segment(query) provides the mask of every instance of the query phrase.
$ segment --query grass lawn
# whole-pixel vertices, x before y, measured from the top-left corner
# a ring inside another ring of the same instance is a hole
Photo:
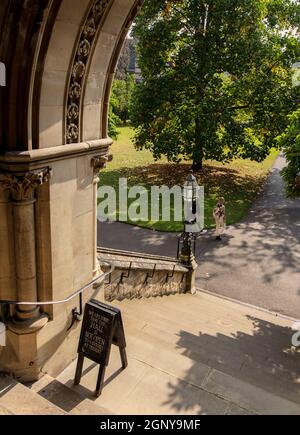
[[[258,163],[247,160],[238,159],[228,164],[224,164],[213,161],[206,161],[204,174],[196,175],[199,185],[205,186],[205,227],[210,229],[214,225],[212,214],[217,198],[221,196],[225,197],[227,205],[227,224],[235,224],[244,218],[253,202],[261,190],[279,152],[275,149],[263,163]],[[129,187],[137,185],[144,186],[149,191],[152,185],[159,186],[166,185],[170,187],[177,185],[184,185],[186,178],[189,173],[191,165],[187,162],[177,165],[163,160],[155,162],[150,151],[136,151],[131,140],[133,133],[130,127],[120,128],[120,136],[111,149],[114,159],[101,174],[101,185],[106,185],[114,187],[118,193],[119,178],[127,178]],[[136,225],[161,231],[183,231],[183,222],[162,222],[164,221],[154,222],[149,221],[145,222],[127,222]],[[129,205],[135,201],[129,200]]]

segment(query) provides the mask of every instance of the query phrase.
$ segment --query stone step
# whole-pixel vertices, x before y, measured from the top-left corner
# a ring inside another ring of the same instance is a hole
[[[204,299],[185,295],[152,300],[130,301],[115,304],[122,310],[128,347],[129,368],[124,372],[119,371],[120,363],[118,351],[113,347],[111,362],[107,371],[105,387],[102,396],[96,402],[118,414],[128,414],[132,413],[143,414],[261,414],[278,414],[300,415],[300,405],[294,398],[300,400],[296,384],[286,382],[285,378],[282,386],[278,384],[276,388],[281,394],[275,393],[273,384],[276,376],[286,373],[278,369],[263,385],[263,376],[256,381],[257,373],[264,370],[264,366],[256,366],[250,380],[242,370],[245,356],[241,348],[232,350],[230,341],[239,340],[239,334],[244,333],[249,345],[255,340],[255,330],[248,325],[243,313],[239,308],[240,316],[235,312],[235,322],[227,324],[223,321],[234,308],[233,304],[222,309],[219,305],[217,317],[222,321],[213,328],[208,320],[210,316],[206,309],[214,309],[211,299],[205,307]],[[79,389],[93,391],[97,378],[98,366],[86,360],[82,384]],[[60,375],[59,380],[69,386],[74,376],[76,362]],[[223,332],[222,324],[226,330],[225,343],[219,342]],[[263,347],[254,343],[254,352],[262,351]],[[266,320],[275,322],[275,318],[270,317]],[[294,395],[289,392],[290,387],[294,389]],[[267,366],[274,367],[265,360]],[[249,346],[248,351],[251,355],[252,350]],[[264,360],[263,353],[259,361]],[[236,336],[231,332],[237,330]]]
[[[48,375],[46,375],[31,386],[31,390],[48,401],[61,409],[65,412],[71,415],[111,415],[112,413],[79,394],[79,393],[69,388],[57,380]]]
[[[99,399],[93,397],[100,366],[85,359],[81,385],[73,386],[76,365],[76,361],[55,379],[47,375],[28,389],[7,378],[6,383],[0,390],[0,415],[24,413],[30,409],[30,413],[56,413],[79,415],[106,415],[110,414],[141,415],[205,414],[230,415],[300,415],[299,354],[291,352],[289,348],[291,322],[287,319],[278,318],[274,315],[226,301],[207,295],[178,295],[169,297],[145,300],[126,301],[113,304],[121,308],[125,328],[129,366],[125,371],[121,371],[121,363],[118,349],[113,347],[109,366],[106,372],[104,390]],[[43,400],[42,405],[38,405],[38,400]],[[25,396],[29,392],[33,397]]]
[[[239,326],[243,326],[244,332],[247,327],[248,332],[253,332],[253,321],[242,314],[247,313],[247,307],[241,304],[228,301],[215,297],[212,302],[211,296],[199,292],[197,295],[178,295],[161,298],[144,299],[137,302],[133,301],[130,303],[127,301],[117,304],[122,307],[126,310],[136,309],[140,312],[146,312],[149,316],[154,308],[157,317],[161,316],[164,320],[166,318],[177,326],[179,325],[190,328],[197,329],[205,322],[206,326],[210,326],[212,331],[216,331],[216,325],[219,331],[222,326],[222,332],[226,334],[226,330],[230,332],[233,324],[238,322]],[[269,322],[273,319],[276,319],[276,324],[286,326],[286,320],[267,312],[259,311],[259,318],[260,322]],[[269,347],[273,346],[273,337],[270,333],[269,340]],[[285,341],[285,335],[281,334],[281,338]],[[278,335],[274,339],[278,344]],[[221,316],[223,324],[219,324]],[[170,311],[173,315],[169,318]],[[223,309],[227,307],[227,312]],[[202,308],[205,307],[205,312]]]
[[[177,337],[178,341],[178,329],[188,331],[191,340],[200,342],[199,338],[204,330],[207,336],[215,336],[217,341],[217,333],[223,340],[218,340],[218,351],[225,347],[228,351],[228,343],[230,340],[230,353],[233,359],[235,355],[243,356],[249,353],[249,344],[246,339],[252,340],[251,347],[251,353],[255,352],[257,356],[262,355],[263,360],[266,360],[266,354],[275,349],[281,350],[291,343],[292,330],[288,328],[282,328],[282,333],[277,329],[277,333],[272,335],[270,330],[265,340],[261,339],[253,340],[253,330],[255,327],[253,320],[248,318],[246,323],[238,322],[239,329],[246,340],[239,340],[239,337],[233,337],[232,332],[234,329],[234,322],[217,317],[211,322],[207,322],[206,319],[198,320],[192,312],[186,315],[181,313],[182,306],[176,309],[171,307],[165,307],[160,304],[150,306],[146,304],[143,306],[132,305],[123,303],[118,305],[128,317],[135,319],[135,323],[140,322],[143,328],[155,331],[161,330]],[[282,352],[278,355],[282,363],[289,362],[290,368],[299,369],[299,360],[292,354],[286,354]],[[198,300],[195,297],[193,307],[195,312],[203,307],[197,304]],[[155,310],[155,316],[152,315]],[[268,322],[266,322],[266,327],[268,326]]]
[[[118,353],[113,349],[111,363],[106,379],[112,379],[111,383],[106,384],[102,397],[96,402],[110,409],[115,413],[130,414],[130,413],[151,414],[163,413],[170,414],[178,412],[180,414],[188,413],[227,414],[300,415],[300,409],[299,405],[227,374],[195,361],[185,356],[168,349],[165,343],[160,343],[157,339],[155,347],[149,343],[148,337],[133,344],[134,339],[131,335],[128,347],[129,368],[126,372],[118,373]],[[85,374],[80,388],[92,392],[97,380],[98,368],[86,359]],[[60,376],[60,382],[68,382],[74,375],[76,365],[75,363]],[[171,392],[168,403],[160,400],[170,388]],[[186,410],[182,404],[188,402]],[[171,405],[175,400],[175,408]],[[114,379],[114,373],[118,374]],[[176,404],[176,397],[179,403]],[[137,351],[140,356],[136,356]]]
[[[125,319],[129,348],[134,357],[140,358],[143,351],[142,341],[154,348],[160,342],[159,348],[168,349],[174,356],[176,352],[187,356],[196,363],[200,363],[222,372],[226,375],[230,375],[242,382],[249,383],[285,400],[300,404],[300,393],[298,380],[300,376],[299,359],[299,354],[288,350],[292,334],[290,327],[291,323],[288,319],[280,318],[271,313],[250,310],[256,317],[248,317],[249,308],[226,300],[223,305],[221,299],[205,295],[191,296],[179,296],[143,301],[124,302],[116,305],[122,309]],[[226,319],[230,320],[231,312],[236,319],[227,323]],[[216,315],[214,301],[219,308]],[[210,323],[210,318],[214,318],[215,324]],[[140,345],[133,345],[135,340]]]
[[[184,298],[175,296],[167,298],[169,303],[166,309],[163,305],[167,300],[159,300],[144,304],[124,303],[117,305],[123,310],[123,314],[128,320],[125,324],[127,335],[131,338],[131,326],[134,325],[142,330],[144,334],[149,334],[156,340],[164,340],[166,345],[171,344],[192,358],[229,374],[236,373],[247,381],[261,385],[265,388],[271,387],[271,392],[300,403],[299,385],[294,382],[300,375],[299,355],[286,351],[291,340],[292,331],[285,326],[276,325],[275,334],[271,333],[272,322],[280,320],[269,315],[265,322],[263,333],[253,325],[253,321],[242,317],[234,322],[225,322],[224,316],[218,315],[211,325],[204,316],[210,317],[208,306],[203,304],[203,298],[193,297],[193,308],[196,313],[200,310],[202,319],[198,319],[194,316],[182,317],[179,310],[186,310],[186,302],[190,302],[191,297]],[[171,306],[175,301],[179,301],[177,309]],[[211,306],[211,317],[216,316]],[[236,307],[231,304],[229,313]],[[269,341],[273,344],[270,348]]]
[[[234,377],[213,369],[210,374],[206,379],[203,386],[206,390],[240,406],[242,408],[250,410],[254,413],[261,415],[300,415],[300,405],[296,403],[270,393],[262,389],[248,383],[239,380]]]
[[[114,347],[112,350],[110,363],[106,373],[103,393],[96,402],[102,406],[110,410],[115,414],[128,415],[152,415],[197,414],[201,413],[210,414],[225,414],[229,408],[229,403],[221,398],[209,393],[202,389],[177,377],[166,371],[160,370],[153,366],[132,357],[128,354],[129,366],[124,372],[120,370],[121,365],[118,350]],[[88,360],[86,358],[84,366],[84,374],[80,386],[76,387],[72,386],[70,382],[75,373],[76,363],[74,363],[69,367],[58,377],[59,381],[66,384],[76,391],[86,392],[89,396],[93,392],[95,387],[99,368]],[[184,408],[173,403],[166,395],[166,391],[173,388],[176,391],[178,387],[184,398],[183,401],[188,400],[189,406]],[[200,369],[196,375],[204,379],[205,372],[202,374]],[[172,355],[165,355],[166,360],[173,357]],[[161,348],[156,349],[161,356]]]
[[[13,415],[13,413],[7,410],[5,407],[1,406],[0,407],[0,416],[4,416]]]
[[[299,391],[293,395],[290,388],[294,385],[290,385],[286,380],[277,381],[277,385],[274,387],[274,376],[270,377],[266,379],[266,375],[258,376],[257,372],[248,370],[246,374],[243,370],[236,370],[231,364],[231,367],[224,367],[223,362],[214,362],[213,366],[210,365],[213,349],[201,351],[196,342],[191,344],[192,350],[188,351],[184,348],[172,341],[172,336],[168,336],[163,330],[155,332],[153,327],[146,328],[139,330],[131,327],[129,331],[128,342],[128,352],[131,357],[145,362],[153,367],[171,374],[178,377],[184,377],[186,381],[199,387],[203,387],[203,381],[213,373],[223,373],[225,379],[234,379],[236,384],[247,385],[250,383],[260,391],[264,392],[261,397],[267,394],[271,396],[281,397],[282,401],[295,402],[296,407],[300,409],[300,402]],[[205,364],[202,363],[206,351],[210,353],[209,362]],[[157,358],[156,348],[163,349]],[[230,354],[226,357],[230,360]]]
[[[126,312],[136,312],[143,316],[144,321],[151,322],[153,309],[155,312],[155,319],[169,324],[168,329],[181,327],[191,331],[199,331],[204,325],[208,332],[214,333],[218,332],[230,337],[236,324],[244,333],[252,334],[259,330],[260,326],[265,326],[269,333],[267,342],[253,342],[251,346],[256,346],[257,350],[266,348],[267,343],[269,343],[268,348],[272,348],[274,344],[282,346],[287,346],[287,335],[290,336],[293,332],[291,328],[295,320],[281,317],[272,313],[261,311],[254,312],[257,317],[248,315],[249,308],[241,304],[225,300],[202,293],[193,296],[189,295],[179,295],[153,299],[142,300],[137,303],[135,301],[116,304]],[[272,333],[271,326],[276,326],[274,333]],[[295,366],[298,366],[298,362],[294,359]]]
[[[0,413],[7,415],[65,415],[66,413],[61,409],[29,389],[26,386],[22,385],[13,379],[5,375],[0,375]]]

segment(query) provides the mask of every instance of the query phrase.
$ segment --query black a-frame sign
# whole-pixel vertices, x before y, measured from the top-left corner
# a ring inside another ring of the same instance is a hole
[[[128,365],[126,351],[126,343],[121,311],[114,307],[109,306],[96,300],[92,300],[86,304],[78,351],[78,360],[74,384],[79,385],[81,381],[84,361],[85,357],[100,365],[100,367],[96,389],[96,396],[99,397],[102,392],[106,368],[109,363],[112,344],[119,347],[122,364],[122,368],[126,369]]]

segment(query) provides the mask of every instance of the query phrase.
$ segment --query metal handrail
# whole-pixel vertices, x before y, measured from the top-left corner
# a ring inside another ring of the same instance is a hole
[[[80,295],[87,290],[93,285],[101,282],[105,280],[105,278],[113,273],[115,269],[115,265],[110,263],[103,262],[102,265],[109,266],[110,270],[109,271],[104,273],[100,276],[92,281],[91,282],[80,289],[67,298],[63,300],[53,301],[45,301],[47,302],[42,301],[28,302],[10,301],[6,301],[0,300],[0,305],[17,305],[15,306],[21,305],[25,306],[34,305],[46,306],[53,305],[51,306],[63,304],[70,302],[73,299]]]

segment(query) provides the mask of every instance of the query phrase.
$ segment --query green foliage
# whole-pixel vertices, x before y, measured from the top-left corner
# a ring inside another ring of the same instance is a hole
[[[300,197],[300,108],[293,113],[289,117],[289,124],[285,132],[278,138],[278,142],[281,147],[283,147],[284,152],[287,159],[288,165],[282,172],[284,178],[286,182],[287,188],[287,192],[288,196],[293,197]]]
[[[286,129],[288,113],[296,107],[299,88],[293,87],[293,76],[292,65],[300,56],[299,42],[295,34],[295,28],[300,26],[300,4],[291,0],[208,0],[204,2],[197,0],[145,0],[141,14],[137,20],[134,33],[138,40],[139,62],[142,71],[143,81],[135,90],[132,107],[132,119],[135,130],[135,145],[137,149],[145,148],[151,150],[156,160],[165,155],[169,161],[193,160],[195,169],[200,169],[204,159],[213,159],[226,163],[236,157],[263,161],[275,143],[275,138]]]
[[[121,121],[118,117],[113,111],[112,106],[110,106],[108,124],[108,131],[109,137],[110,137],[115,140],[117,140],[119,135],[118,125],[119,126],[121,125]]]
[[[130,118],[130,105],[132,97],[133,92],[136,85],[135,82],[135,78],[133,75],[127,74],[125,80],[115,80],[113,84],[112,95],[112,102],[111,102],[114,113],[118,116],[123,123],[126,123]]]
[[[109,111],[108,124],[108,133],[111,138],[115,140],[117,140],[118,136],[118,128],[122,123],[121,119],[119,117],[116,112],[117,112],[118,101],[113,91],[111,94]]]
[[[134,89],[136,85],[134,76],[127,74],[125,80],[121,80],[117,79],[114,81],[110,101],[109,126],[109,134],[113,139],[117,139],[118,135],[118,127],[120,127],[128,122],[130,117],[130,111],[132,96]]]

